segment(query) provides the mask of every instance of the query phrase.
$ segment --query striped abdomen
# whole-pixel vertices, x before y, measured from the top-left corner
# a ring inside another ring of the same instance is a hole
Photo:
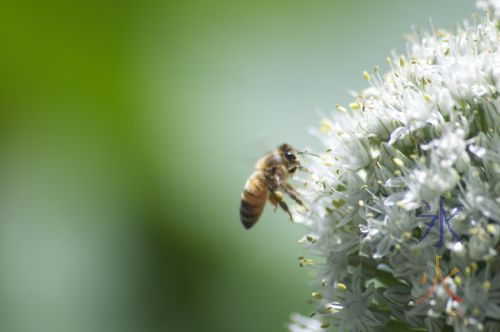
[[[247,181],[241,198],[240,213],[240,219],[244,227],[247,229],[251,228],[258,220],[265,206],[268,194],[268,190],[264,176],[261,172],[255,172]]]

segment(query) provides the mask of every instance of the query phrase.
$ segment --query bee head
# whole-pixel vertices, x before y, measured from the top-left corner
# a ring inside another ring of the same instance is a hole
[[[285,161],[291,164],[297,164],[298,162],[297,152],[294,148],[289,145],[285,143],[279,147],[280,152],[281,152],[283,157]]]

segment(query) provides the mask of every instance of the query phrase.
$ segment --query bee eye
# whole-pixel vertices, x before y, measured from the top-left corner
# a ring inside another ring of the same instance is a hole
[[[294,161],[297,160],[297,156],[292,152],[287,152],[286,154],[286,158],[290,161]]]

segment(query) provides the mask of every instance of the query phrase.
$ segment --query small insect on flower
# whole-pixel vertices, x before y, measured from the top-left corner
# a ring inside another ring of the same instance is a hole
[[[244,227],[247,229],[251,228],[258,220],[263,211],[267,198],[277,208],[278,206],[288,213],[289,217],[293,221],[292,215],[283,195],[278,189],[282,190],[301,206],[305,206],[298,193],[292,185],[287,181],[298,169],[307,171],[300,163],[298,155],[304,153],[297,150],[285,143],[281,145],[275,150],[267,154],[257,162],[255,171],[246,182],[241,198],[240,211],[240,219]]]

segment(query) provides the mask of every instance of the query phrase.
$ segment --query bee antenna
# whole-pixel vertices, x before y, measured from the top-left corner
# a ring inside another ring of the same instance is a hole
[[[297,154],[300,154],[313,156],[318,158],[322,158],[317,154],[306,151],[297,151]]]

